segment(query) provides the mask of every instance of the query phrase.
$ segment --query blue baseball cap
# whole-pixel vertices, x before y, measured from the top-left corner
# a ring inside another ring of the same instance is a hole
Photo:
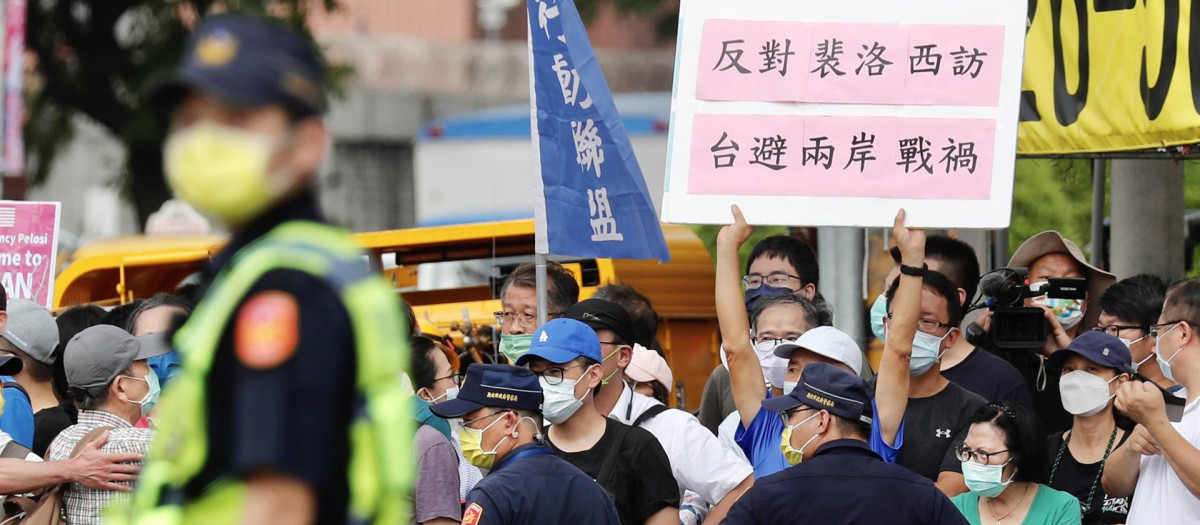
[[[804,405],[820,410],[826,410],[836,416],[846,419],[859,421],[870,424],[872,420],[871,390],[868,384],[859,376],[839,367],[826,363],[817,362],[806,365],[797,386],[788,394],[763,400],[762,406],[766,411],[783,412]]]
[[[456,398],[431,405],[430,410],[436,415],[446,419],[457,418],[486,407],[515,409],[541,412],[543,400],[541,387],[536,374],[525,368],[510,365],[492,364],[473,364],[468,366],[463,384]]]
[[[539,357],[555,364],[564,364],[580,357],[586,357],[600,363],[603,359],[599,340],[594,330],[582,322],[572,319],[559,318],[546,323],[533,334],[529,352],[517,359],[516,366],[525,366],[532,357]]]
[[[1079,355],[1097,364],[1118,370],[1121,373],[1130,373],[1132,365],[1132,359],[1130,351],[1120,339],[1107,333],[1100,331],[1089,330],[1075,338],[1068,347],[1055,352],[1047,359],[1047,366],[1060,371],[1065,362],[1072,354]]]
[[[259,106],[274,103],[282,104],[300,116],[310,116],[324,113],[326,106],[325,83],[325,64],[317,48],[277,20],[238,13],[226,13],[205,18],[190,37],[181,63],[169,76],[155,84],[150,93],[150,103],[169,107],[177,102],[180,95],[189,90],[198,91],[229,104],[240,106]]]

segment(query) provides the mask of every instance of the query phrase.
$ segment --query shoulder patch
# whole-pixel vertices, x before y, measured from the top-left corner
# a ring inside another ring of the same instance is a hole
[[[479,522],[484,508],[477,503],[472,503],[463,514],[462,525],[475,525]]]
[[[257,369],[269,369],[280,365],[293,355],[298,345],[299,311],[297,300],[290,294],[280,291],[267,291],[256,294],[246,301],[239,311],[235,323],[233,344],[238,359],[247,367]]]

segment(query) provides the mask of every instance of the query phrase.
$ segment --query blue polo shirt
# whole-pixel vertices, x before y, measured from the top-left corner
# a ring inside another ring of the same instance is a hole
[[[19,444],[32,449],[35,425],[33,412],[30,399],[21,389],[13,387],[2,388],[2,394],[4,401],[3,409],[0,413],[0,430],[6,432]],[[0,376],[0,381],[7,383],[16,383],[12,376]]]
[[[724,523],[730,525],[816,524],[825,525],[874,525],[880,523],[895,525],[966,525],[967,521],[933,483],[901,466],[884,462],[861,440],[841,439],[823,444],[800,464],[760,480],[732,507]]]
[[[467,496],[462,523],[477,525],[558,525],[564,523],[574,525],[621,525],[613,502],[604,489],[585,473],[557,456],[551,448],[541,443],[534,442],[515,448],[492,468]]]
[[[739,425],[735,435],[735,441],[742,449],[754,468],[755,480],[780,472],[790,466],[784,457],[781,448],[782,434],[784,430],[784,423],[778,412],[772,412],[761,408],[747,428]],[[894,446],[885,443],[877,423],[873,420],[871,426],[870,449],[881,457],[888,463],[894,463],[899,450],[903,444],[904,420],[900,424]],[[876,402],[872,399],[872,412],[877,412]],[[768,398],[773,396],[768,392]]]

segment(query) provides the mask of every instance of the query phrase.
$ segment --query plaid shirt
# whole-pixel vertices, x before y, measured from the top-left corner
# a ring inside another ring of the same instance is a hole
[[[79,412],[78,423],[67,428],[54,439],[48,450],[48,461],[67,460],[79,441],[89,432],[96,428],[106,426],[112,427],[108,441],[100,450],[109,453],[133,453],[146,454],[154,437],[153,430],[133,427],[127,420],[108,412],[83,410]],[[63,506],[67,521],[72,525],[101,525],[104,509],[112,502],[129,500],[129,493],[91,489],[75,483],[69,483],[63,494]]]

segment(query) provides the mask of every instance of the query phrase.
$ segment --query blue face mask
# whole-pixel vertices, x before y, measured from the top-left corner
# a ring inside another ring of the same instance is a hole
[[[745,300],[747,311],[749,312],[753,311],[754,305],[759,299],[774,297],[794,293],[790,288],[769,286],[765,283],[754,289],[748,289],[745,293]]]
[[[885,295],[881,293],[877,298],[871,307],[869,315],[870,319],[871,330],[878,339],[885,340],[885,335],[884,320],[887,314],[886,301]]]
[[[912,351],[910,363],[910,375],[915,377],[923,374],[935,365],[940,359],[942,352],[941,347],[942,343],[949,333],[939,338],[939,337],[924,333],[918,330],[915,335],[912,347]]]

